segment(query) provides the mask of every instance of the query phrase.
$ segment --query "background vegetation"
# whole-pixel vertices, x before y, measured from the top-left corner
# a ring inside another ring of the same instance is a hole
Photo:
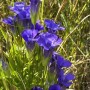
[[[61,23],[65,28],[65,31],[63,31],[59,33],[60,37],[62,37],[63,41],[63,42],[59,47],[57,50],[58,52],[73,63],[72,67],[69,70],[73,72],[74,73],[76,78],[75,79],[72,86],[70,87],[76,90],[90,90],[90,0],[44,0],[43,4],[41,6],[41,10],[40,8],[41,15],[40,19],[43,21],[44,18],[49,18]],[[9,44],[10,40],[9,39],[10,37],[8,32],[9,28],[8,26],[2,23],[2,19],[8,16],[13,14],[9,11],[8,6],[13,4],[16,0],[0,0],[0,59],[4,58],[3,59],[7,60],[7,53],[4,52],[8,52]],[[0,90],[4,90],[4,89],[8,90],[7,87],[7,83],[5,82],[9,82],[6,79],[5,74],[1,73],[0,74]],[[22,0],[24,1],[28,3],[29,3],[29,0]],[[4,72],[1,70],[0,68],[0,72]],[[12,52],[12,51],[8,53],[11,54]],[[1,87],[3,86],[7,88],[5,88]],[[21,0],[18,0],[19,1]]]

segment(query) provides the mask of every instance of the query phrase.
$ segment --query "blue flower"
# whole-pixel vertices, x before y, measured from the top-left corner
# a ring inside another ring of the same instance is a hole
[[[39,37],[38,41],[36,42],[40,45],[38,46],[42,46],[45,50],[50,50],[50,49],[55,47],[61,44],[62,40],[56,35],[51,33],[45,32],[47,33],[42,33]]]
[[[43,88],[36,86],[31,89],[32,90],[43,90]]]
[[[37,29],[38,31],[43,30],[44,30],[44,28],[40,23],[40,21],[37,21],[34,26],[33,24],[32,24],[30,15],[31,9],[32,4],[35,4],[37,7],[37,4],[40,2],[36,0],[37,1],[32,0],[34,1],[31,0],[31,6],[29,5],[27,5],[23,2],[16,2],[15,1],[14,6],[10,6],[9,8],[11,8],[9,9],[16,13],[16,15],[12,17],[9,17],[5,19],[3,19],[3,22],[10,25],[13,25],[11,26],[13,30],[16,30],[15,26],[16,27],[18,27],[18,24],[20,27],[20,24],[23,28],[24,26],[24,29],[29,29],[27,28],[32,29]]]
[[[44,53],[45,57],[49,57],[47,56],[52,55],[53,51],[56,46],[60,45],[62,41],[61,38],[60,38],[56,35],[51,33],[45,32],[47,33],[41,33],[43,34],[39,35],[39,37],[37,41],[37,42],[39,45],[40,46],[44,48]]]
[[[3,23],[10,25],[10,28],[14,34],[14,30],[17,30],[15,28],[17,27],[15,25],[16,21],[16,17],[14,16],[11,17],[10,15],[9,17],[2,20]]]
[[[22,38],[25,40],[27,48],[29,48],[31,51],[34,47],[36,40],[37,42],[37,37],[36,39],[38,32],[37,30],[33,30],[27,29],[28,30],[24,30],[21,34]]]
[[[55,51],[53,54],[53,58],[56,62],[58,68],[67,67],[67,68],[71,66],[71,62],[67,60],[66,60],[61,56],[57,53]]]
[[[52,74],[56,69],[56,71],[57,77],[60,70],[62,67],[66,67],[67,68],[71,66],[71,62],[67,60],[66,60],[61,56],[57,53],[55,52],[54,51],[51,59],[49,62],[49,66],[48,64],[49,70]]]
[[[7,24],[15,26],[12,28],[16,30],[15,27],[19,27],[15,25],[18,23],[18,25],[22,25],[24,28],[25,29],[30,28],[32,23],[31,24],[30,13],[30,5],[25,6],[27,5],[23,2],[15,2],[13,8],[12,6],[8,7],[11,8],[9,9],[16,13],[16,15],[12,17],[8,17],[8,18],[3,20],[3,22]]]
[[[30,9],[31,13],[31,19],[33,24],[35,25],[38,17],[38,12],[40,4],[40,0],[30,0],[31,2],[30,7],[31,5],[31,11]]]
[[[71,79],[72,81],[75,77],[73,74],[69,73],[64,75],[64,71],[61,69],[59,73],[58,82],[61,86],[69,87],[72,83],[72,82]]]
[[[26,6],[22,9],[24,10],[19,11],[17,14],[17,16],[20,17],[18,18],[22,20],[26,19],[30,19],[30,6],[28,6],[30,5]]]
[[[28,19],[30,19],[30,5],[27,5],[23,2],[15,2],[14,6],[12,7],[13,6],[8,7],[11,8],[9,9],[16,13],[16,17],[17,16],[19,20]]]
[[[45,28],[40,24],[40,21],[38,21],[36,22],[35,26],[32,23],[31,21],[30,13],[31,11],[30,10],[31,10],[31,7],[34,2],[37,4],[38,2],[35,1],[31,1],[31,6],[30,5],[27,5],[24,2],[15,2],[14,6],[10,6],[9,8],[10,8],[10,10],[11,10],[17,14],[14,17],[8,17],[8,18],[3,20],[3,22],[10,25],[14,25],[15,26],[15,23],[18,23],[19,25],[22,25],[24,27],[24,29],[28,29],[29,27],[30,29],[37,29],[38,31],[43,30]],[[14,23],[14,22],[16,22]],[[36,6],[37,6],[37,5]],[[15,28],[15,27],[14,27]]]
[[[49,31],[49,32],[54,33],[59,30],[63,30],[66,29],[59,24],[56,24],[53,20],[45,19],[45,21],[44,22]]]
[[[18,14],[17,13],[17,17],[21,20],[28,19],[30,19],[30,13],[27,12],[27,11],[23,11]]]
[[[10,17],[3,19],[3,22],[6,24],[10,25],[14,25],[14,23],[15,17]]]
[[[41,0],[30,0],[31,2],[31,13],[33,13],[33,14],[38,12],[40,1]]]
[[[61,89],[60,85],[56,84],[52,85],[49,87],[49,90],[61,90]]]
[[[15,2],[13,7],[11,6],[9,6],[10,10],[11,10],[17,14],[19,14],[22,10],[23,12],[26,4],[23,2]]]

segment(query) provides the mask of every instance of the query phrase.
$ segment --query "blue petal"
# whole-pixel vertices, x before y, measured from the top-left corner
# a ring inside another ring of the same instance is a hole
[[[58,28],[58,24],[56,24],[53,20],[49,20],[47,19],[43,22],[45,22],[47,28],[49,28],[53,30],[57,30]]]
[[[62,70],[60,70],[58,80],[59,84],[64,86],[67,87],[68,87],[73,83],[69,80],[73,80],[75,78],[73,74],[69,73],[69,74],[64,75],[64,71]]]
[[[44,28],[41,24],[40,26],[40,23],[36,23],[35,25],[35,29],[39,30],[37,31],[44,30]]]
[[[61,24],[57,24],[52,20],[47,19],[43,22],[47,25],[46,26],[49,30],[49,32],[54,33],[56,33],[57,30],[65,30],[65,28],[61,26],[59,25]]]
[[[41,35],[40,34],[37,42],[39,45],[40,46],[44,46],[45,45],[45,41],[44,34],[42,32]]]
[[[32,31],[30,30],[25,30],[22,32],[22,36],[26,42],[28,42],[28,38],[32,38]]]
[[[55,42],[57,40],[58,36],[54,34],[50,33],[47,32],[45,37],[49,39],[47,40],[53,41],[51,42]]]
[[[75,79],[75,76],[73,74],[69,73],[65,76],[65,78],[67,81]]]
[[[21,11],[20,14],[19,12],[17,16],[20,17],[18,18],[22,20],[23,19],[27,19],[26,12],[25,11]]]
[[[64,59],[62,56],[58,55],[56,56],[57,58],[57,64],[58,68],[62,68],[63,67]]]
[[[51,41],[51,46],[54,47],[59,45],[62,41],[59,37],[58,39],[58,36],[54,34],[50,33],[47,32],[45,36],[45,39],[46,37],[49,41],[50,43]]]
[[[3,19],[3,21],[5,24],[14,25],[14,17],[9,17],[5,19]]]
[[[59,71],[59,79],[63,80],[64,78],[64,71],[65,70],[61,69]]]
[[[63,82],[63,85],[68,88],[72,83],[73,82]]]
[[[43,33],[42,36],[41,34],[39,40],[38,38],[38,43],[41,47],[42,45],[45,50],[49,50],[49,49],[53,48],[61,43],[61,39],[58,39],[58,36],[54,34],[46,32],[47,33]]]
[[[25,6],[25,12],[26,10],[29,14],[30,13],[30,9],[31,9],[30,5],[26,5],[28,6]]]
[[[59,38],[54,42],[53,41],[52,46],[55,46],[53,47],[60,45],[62,41],[63,40]]]
[[[26,5],[25,2],[15,2],[14,5],[16,7],[20,9],[20,10],[23,9],[24,6]]]
[[[24,2],[16,2],[14,5],[14,7],[9,7],[10,9],[11,10],[15,12],[19,18],[20,19],[30,19],[30,5],[26,6]]]
[[[47,39],[49,38],[46,38],[46,34],[48,33],[42,33],[39,37],[38,41],[36,42],[40,45],[38,46],[44,46],[42,47],[46,50],[49,50],[51,46],[51,42]]]
[[[67,60],[64,60],[63,67],[67,67],[67,68],[71,66],[71,62]]]
[[[31,0],[31,13],[37,13],[38,11],[39,6],[40,2],[40,0]]]
[[[21,35],[24,39],[26,42],[33,41],[35,41],[35,37],[38,33],[38,31],[37,30],[33,30],[27,29],[28,30],[24,30],[21,34]]]
[[[71,62],[67,60],[66,61],[63,57],[56,53],[53,53],[53,57],[57,62],[57,64],[58,68],[67,67],[67,68],[71,66]]]
[[[49,87],[49,90],[61,90],[61,89],[60,85],[56,84],[52,85]]]
[[[24,10],[25,4],[24,2],[15,2],[14,6],[12,8],[11,6],[9,7],[10,9],[11,10],[16,13],[18,14],[19,12]]]

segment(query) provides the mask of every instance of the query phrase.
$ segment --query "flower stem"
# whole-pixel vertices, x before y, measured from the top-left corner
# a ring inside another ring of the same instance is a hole
[[[44,6],[44,0],[42,0],[41,8],[42,6],[41,11],[41,21],[43,21],[43,14],[44,10],[43,12]]]

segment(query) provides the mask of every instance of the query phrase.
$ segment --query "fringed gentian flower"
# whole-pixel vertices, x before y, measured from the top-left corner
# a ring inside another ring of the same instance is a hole
[[[56,31],[61,30],[62,30],[66,29],[59,24],[57,24],[52,20],[46,19],[44,22],[46,26],[47,27],[49,32],[52,33],[56,33]]]
[[[10,17],[3,19],[3,23],[8,24],[9,25],[11,30],[14,32],[15,28],[16,18],[16,16],[12,16],[12,18],[10,15]]]
[[[30,14],[30,5],[27,5],[23,2],[16,2],[12,8],[11,6],[9,7],[10,9],[11,10],[16,13],[16,21],[21,24],[26,28],[23,29],[26,29],[30,27],[31,27],[31,23]]]
[[[57,53],[55,52],[54,51],[51,59],[49,63],[49,66],[50,72],[54,72],[55,69],[58,75],[59,70],[63,67],[66,67],[67,68],[71,66],[71,62],[67,60],[66,60],[61,56]]]
[[[73,83],[70,81],[74,79],[74,75],[70,73],[69,73],[65,75],[64,74],[63,67],[66,67],[67,68],[71,66],[71,62],[67,60],[66,60],[61,56],[57,53],[55,52],[53,52],[52,58],[49,63],[49,70],[52,74],[55,70],[56,74],[57,77],[58,81],[58,82],[62,89],[61,90],[64,88],[70,87],[69,86]]]
[[[56,84],[52,85],[49,87],[49,90],[61,90],[61,89],[60,85]]]
[[[31,89],[32,90],[43,90],[43,88],[36,86]]]
[[[9,7],[11,11],[15,12],[16,14],[17,15],[18,15],[20,19],[30,19],[30,5],[27,5],[23,2],[15,2],[13,7],[11,6]]]
[[[56,46],[60,45],[61,41],[62,42],[61,38],[60,38],[56,35],[51,33],[45,32],[47,33],[43,33],[39,36],[39,40],[38,38],[37,43],[38,43],[40,47],[41,45],[44,49],[44,52],[46,52],[45,56],[46,55],[52,54],[53,51]]]
[[[71,62],[67,60],[66,60],[61,56],[57,53],[55,51],[53,54],[53,59],[56,60],[58,68],[67,67],[67,68],[71,66]]]
[[[38,31],[36,30],[31,30],[27,29],[29,30],[24,30],[21,34],[21,35],[25,41],[26,43],[27,48],[29,48],[30,50],[34,50],[33,49],[35,45],[36,39],[37,41],[36,35],[37,37]]]
[[[14,23],[15,17],[10,17],[12,16],[9,17],[5,19],[3,19],[3,21],[5,24],[12,25],[13,27]]]
[[[16,16],[21,20],[26,19],[30,19],[30,5],[26,5],[24,2],[16,2],[12,8],[11,6],[9,7],[10,9],[11,10],[16,13]]]
[[[35,24],[37,20],[38,13],[40,2],[40,0],[30,0],[31,2],[30,6],[31,4],[31,19],[33,24],[35,25]]]
[[[24,11],[25,7],[26,4],[23,2],[15,2],[13,7],[11,6],[9,6],[10,10],[11,10],[17,14],[18,14],[22,11]]]
[[[71,79],[72,80],[75,78],[73,74],[69,73],[64,75],[64,71],[61,69],[59,73],[58,82],[62,87],[64,87],[68,88],[72,83]]]
[[[11,10],[15,12],[17,14],[15,16],[6,18],[7,19],[3,19],[3,22],[6,24],[12,25],[10,26],[12,30],[17,30],[15,29],[19,26],[20,28],[20,24],[23,28],[24,26],[24,29],[30,28],[32,24],[31,22],[30,15],[30,6],[25,6],[25,3],[23,2],[16,2],[13,7],[9,7],[10,9]]]
[[[8,17],[8,18],[3,20],[3,22],[7,24],[12,25],[13,29],[16,30],[16,28],[14,28],[19,26],[17,25],[21,26],[20,25],[23,27],[25,28],[23,29],[29,29],[27,28],[33,29],[37,29],[39,31],[44,29],[44,28],[41,24],[40,26],[40,21],[38,21],[34,24],[36,25],[34,26],[31,21],[30,12],[31,8],[30,5],[27,5],[23,2],[15,2],[14,6],[11,6],[9,7],[11,11],[15,12],[16,14],[16,15],[12,17]],[[37,5],[39,2],[40,1],[35,0],[37,1],[31,1],[31,5],[32,7],[33,5],[32,4],[35,3],[36,7]],[[37,8],[38,8],[39,7],[37,7]]]

